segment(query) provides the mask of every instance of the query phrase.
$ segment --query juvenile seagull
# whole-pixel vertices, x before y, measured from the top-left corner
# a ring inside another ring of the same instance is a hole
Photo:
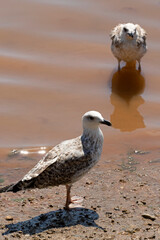
[[[83,115],[82,119],[83,127],[83,132],[82,136],[69,140],[64,141],[56,146],[51,150],[38,162],[36,166],[31,169],[22,179],[15,184],[10,185],[0,189],[0,193],[10,191],[15,192],[26,189],[40,188],[44,188],[50,186],[65,185],[67,192],[65,208],[69,210],[69,204],[73,202],[70,195],[70,192],[72,184],[77,181],[81,178],[96,164],[99,159],[101,155],[103,142],[103,134],[99,126],[101,124],[105,124],[111,126],[110,122],[105,120],[99,112],[95,111],[89,111]]]
[[[146,31],[137,24],[129,23],[125,23],[127,24],[120,24],[118,25],[111,31],[110,36],[112,41],[111,48],[113,55],[117,58],[118,62],[118,68],[120,71],[120,63],[122,60],[128,63],[130,62],[134,62],[137,60],[139,64],[139,71],[141,70],[141,66],[140,61],[143,56],[146,52],[147,51],[146,40]]]

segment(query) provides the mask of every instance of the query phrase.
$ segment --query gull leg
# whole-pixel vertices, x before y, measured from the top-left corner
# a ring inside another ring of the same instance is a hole
[[[70,193],[72,185],[66,185],[67,195],[66,196],[66,200],[65,209],[69,209],[69,204],[72,202],[71,199]]]
[[[118,59],[118,71],[120,71],[120,64],[121,60]]]
[[[138,69],[140,73],[141,71],[141,65],[140,61],[138,61],[139,64]]]
[[[70,193],[72,185],[66,185],[67,194],[66,196],[66,200],[65,209],[68,210],[71,208],[76,207],[82,207],[82,206],[78,204],[82,202],[83,202],[83,198],[82,197],[74,196],[72,199]]]

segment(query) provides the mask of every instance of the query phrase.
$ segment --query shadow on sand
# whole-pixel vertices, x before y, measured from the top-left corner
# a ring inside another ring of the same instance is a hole
[[[35,217],[29,220],[12,224],[6,225],[5,227],[9,229],[2,235],[5,235],[16,232],[20,231],[24,234],[34,235],[34,234],[42,232],[46,230],[56,228],[60,228],[78,225],[78,224],[82,225],[86,227],[96,227],[100,229],[104,230],[102,227],[98,226],[95,222],[99,217],[99,215],[94,211],[89,209],[81,208],[75,208],[68,211],[61,209],[60,209],[56,211],[52,211]]]

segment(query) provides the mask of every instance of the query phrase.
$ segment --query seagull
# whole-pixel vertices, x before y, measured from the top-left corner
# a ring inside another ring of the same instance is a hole
[[[89,111],[84,114],[82,118],[83,131],[82,135],[73,139],[67,140],[62,142],[54,147],[29,171],[21,180],[14,184],[9,185],[0,189],[0,193],[9,191],[13,192],[17,192],[21,190],[37,188],[45,188],[49,186],[54,186],[65,185],[67,190],[65,209],[70,209],[69,205],[75,201],[71,199],[70,193],[72,184],[80,179],[96,164],[99,159],[101,155],[103,143],[103,134],[99,126],[101,124],[111,126],[110,122],[105,120],[99,112],[95,111]]]
[[[130,23],[124,23],[126,24],[121,24],[117,25],[111,32],[110,35],[112,41],[111,45],[111,49],[114,56],[117,58],[118,62],[118,70],[120,70],[120,63],[122,60],[126,62],[127,63],[135,62],[137,60],[139,64],[139,71],[141,71],[141,65],[140,63],[141,59],[146,52],[147,51],[146,38],[147,34],[146,31],[137,24]]]

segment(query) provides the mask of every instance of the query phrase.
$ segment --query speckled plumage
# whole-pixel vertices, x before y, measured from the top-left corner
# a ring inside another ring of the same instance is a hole
[[[31,169],[20,181],[15,184],[10,185],[1,189],[0,188],[0,192],[11,191],[15,192],[19,191],[23,189],[32,188],[44,188],[50,186],[54,186],[63,185],[70,186],[81,178],[94,166],[99,159],[101,155],[103,142],[103,135],[99,127],[99,124],[102,123],[110,126],[111,124],[103,119],[100,113],[94,111],[90,111],[83,116],[83,132],[82,136],[69,140],[67,140],[59,144],[52,149],[38,162],[36,166]]]
[[[118,25],[111,31],[110,36],[112,41],[111,48],[113,55],[117,58],[119,66],[119,70],[120,68],[120,61],[124,61],[128,63],[130,62],[137,61],[139,62],[139,69],[141,68],[140,63],[141,58],[143,57],[147,50],[146,39],[146,31],[137,24],[129,23],[125,23],[127,24],[120,24]]]

